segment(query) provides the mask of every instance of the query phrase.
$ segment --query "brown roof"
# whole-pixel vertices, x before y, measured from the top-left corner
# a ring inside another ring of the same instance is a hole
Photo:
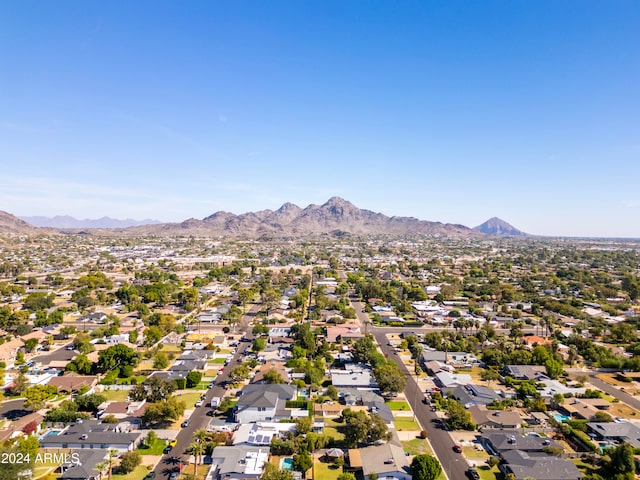
[[[66,374],[68,375],[53,377],[48,383],[48,385],[53,385],[60,391],[72,392],[78,390],[85,385],[90,388],[97,383],[97,376],[86,376],[71,374]]]

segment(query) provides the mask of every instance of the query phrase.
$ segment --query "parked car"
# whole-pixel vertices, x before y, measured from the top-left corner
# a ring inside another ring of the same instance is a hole
[[[174,447],[178,443],[177,439],[174,439],[170,441],[169,445],[170,447]]]
[[[204,403],[204,401],[202,400],[200,400],[195,403],[195,407],[201,407]]]
[[[150,472],[145,476],[143,480],[151,480],[155,479],[155,472],[151,471],[153,472]]]
[[[188,427],[189,423],[190,425],[190,420],[188,419],[186,420],[180,425],[184,428]]]
[[[459,445],[454,445],[453,450],[454,452],[458,453],[462,453],[462,447]]]
[[[205,414],[208,416],[214,416],[215,414],[215,410],[210,410]]]
[[[167,454],[171,452],[172,448],[172,446],[170,445],[164,448],[166,449],[163,450],[163,454]]]
[[[480,476],[478,472],[474,467],[470,467],[466,472],[468,477],[472,480],[480,480],[481,477]]]

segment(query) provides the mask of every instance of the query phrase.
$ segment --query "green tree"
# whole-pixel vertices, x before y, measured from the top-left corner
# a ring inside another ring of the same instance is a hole
[[[132,472],[140,465],[142,460],[139,451],[130,451],[122,454],[121,458],[121,462],[119,468],[119,473],[127,474]]]
[[[56,387],[52,386],[36,385],[28,388],[24,391],[24,396],[26,399],[24,403],[25,407],[33,411],[36,411],[44,408],[48,399],[52,398],[56,395],[57,391]]]
[[[345,441],[349,447],[354,447],[360,444],[370,444],[380,440],[386,440],[390,439],[391,435],[383,419],[378,414],[367,414],[367,412],[361,411],[355,412],[348,408],[342,412],[342,417],[345,424],[344,430],[345,436]]]
[[[19,437],[18,443],[18,447],[21,452],[26,455],[29,455],[31,459],[35,459],[38,452],[39,446],[39,441],[37,436],[31,434],[31,435]]]
[[[296,431],[299,435],[303,435],[308,434],[311,430],[312,425],[313,421],[311,417],[303,417],[296,419],[295,423],[296,427]]]
[[[75,401],[78,406],[78,410],[82,411],[97,412],[101,404],[107,401],[107,397],[103,395],[95,393],[90,394],[82,395],[76,397]]]
[[[428,454],[419,454],[414,457],[411,463],[412,480],[435,480],[438,478],[442,471],[441,465],[436,458]]]
[[[264,467],[264,471],[261,480],[294,480],[294,476],[291,470],[284,470],[277,468],[274,464],[266,463]]]
[[[338,475],[338,476],[336,480],[356,480],[356,478],[354,474],[349,472],[345,472]]]
[[[277,370],[273,369],[271,369],[264,373],[263,378],[264,382],[270,384],[281,384],[285,383],[285,381]]]
[[[186,380],[186,384],[187,388],[191,388],[195,387],[199,384],[202,379],[202,373],[197,371],[192,371],[187,374]]]
[[[546,373],[550,378],[555,379],[562,375],[563,371],[563,364],[560,362],[552,358],[546,359],[545,365]]]
[[[448,399],[446,402],[446,407],[448,415],[447,424],[454,430],[468,430],[472,431],[475,430],[475,426],[471,419],[471,415],[469,411],[465,409],[462,404],[453,399]]]
[[[123,344],[117,344],[109,347],[105,350],[98,352],[97,370],[101,372],[106,372],[113,369],[118,366],[128,366],[135,367],[139,361],[139,356],[133,349]]]
[[[153,368],[159,370],[163,370],[169,366],[169,359],[166,353],[165,353],[161,351],[157,353],[156,354],[154,358]]]
[[[313,463],[312,459],[309,453],[305,451],[303,451],[293,456],[293,467],[295,471],[302,472],[303,475],[312,467]]]
[[[248,366],[243,364],[232,368],[229,372],[229,378],[232,382],[236,383],[244,380],[248,378],[250,373],[250,370]]]
[[[266,347],[266,340],[261,337],[257,337],[259,338],[255,338],[252,345],[252,349],[254,352],[258,352],[263,351]]]
[[[36,338],[31,338],[24,341],[24,345],[27,352],[31,353],[38,344],[38,339]]]
[[[374,370],[374,376],[381,391],[385,393],[397,393],[403,391],[406,386],[406,378],[402,371],[401,371],[396,363],[388,362]]]

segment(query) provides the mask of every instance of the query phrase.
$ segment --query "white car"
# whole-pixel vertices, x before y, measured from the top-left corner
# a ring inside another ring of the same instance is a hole
[[[200,407],[205,403],[201,400],[200,400],[195,403],[195,407]]]

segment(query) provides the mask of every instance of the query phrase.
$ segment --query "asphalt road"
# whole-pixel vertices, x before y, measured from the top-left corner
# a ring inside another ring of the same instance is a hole
[[[74,350],[66,350],[67,345],[72,345],[72,342],[69,342],[62,347],[54,351],[49,352],[38,355],[32,358],[31,360],[37,363],[40,363],[44,366],[48,365],[50,361],[70,361],[79,353]]]
[[[11,400],[2,402],[0,406],[0,419],[16,420],[25,416],[33,412],[25,408],[24,405],[24,399],[18,399],[16,400]]]
[[[240,363],[246,350],[250,349],[252,342],[240,342],[232,361],[225,367],[225,371],[216,377],[214,387],[206,391],[206,397],[202,406],[195,408],[192,414],[189,418],[190,422],[188,426],[181,429],[177,437],[177,444],[168,454],[164,454],[154,470],[157,477],[169,477],[173,468],[181,462],[183,466],[188,465],[189,455],[186,451],[190,444],[194,441],[193,436],[196,430],[201,429],[205,429],[212,417],[207,416],[206,413],[211,410],[210,403],[214,397],[224,397],[225,389],[219,385],[228,379],[228,371],[232,368]],[[188,466],[184,472],[191,473]]]
[[[407,400],[411,406],[417,419],[424,430],[426,430],[433,449],[447,476],[451,480],[461,480],[466,478],[466,472],[468,465],[462,454],[453,452],[454,442],[447,431],[443,427],[441,421],[435,413],[431,411],[429,406],[422,403],[425,397],[424,393],[420,391],[413,375],[400,360],[393,348],[388,346],[388,342],[384,332],[374,328],[373,334],[385,355],[396,362],[407,377],[407,385],[404,392]]]
[[[407,400],[411,406],[419,423],[427,432],[431,445],[449,480],[462,480],[466,478],[466,471],[469,466],[462,454],[456,453],[452,450],[455,444],[448,432],[443,427],[441,421],[428,405],[422,403],[425,397],[424,393],[420,389],[413,375],[400,360],[393,348],[389,346],[386,334],[404,332],[415,330],[422,333],[435,329],[426,327],[413,329],[399,327],[391,328],[381,328],[371,326],[369,318],[363,311],[364,305],[352,294],[349,299],[356,310],[359,321],[366,327],[366,331],[373,334],[383,353],[386,357],[395,361],[407,377],[407,385],[404,392]]]
[[[633,396],[603,381],[596,377],[599,372],[586,372],[582,374],[586,374],[589,375],[589,382],[598,389],[603,391],[609,394],[637,410],[640,410],[640,400]]]

